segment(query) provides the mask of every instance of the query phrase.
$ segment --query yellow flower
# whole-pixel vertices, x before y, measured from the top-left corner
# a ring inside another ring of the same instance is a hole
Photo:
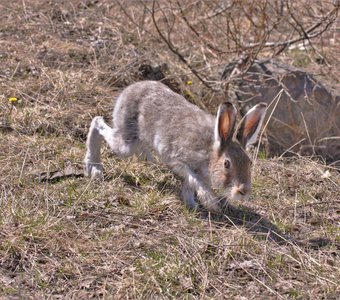
[[[188,85],[192,85],[194,83],[190,80],[185,83]]]
[[[18,102],[18,98],[15,97],[11,97],[8,99],[9,103],[14,104]]]

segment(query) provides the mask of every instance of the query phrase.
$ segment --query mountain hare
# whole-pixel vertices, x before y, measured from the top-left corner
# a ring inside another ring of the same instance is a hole
[[[198,208],[198,202],[211,212],[220,213],[222,210],[220,200],[225,199],[248,199],[251,194],[251,161],[244,150],[246,146],[255,142],[265,115],[266,104],[261,103],[253,107],[243,118],[235,133],[236,109],[230,102],[220,104],[216,117],[209,114],[187,101],[180,95],[175,93],[162,83],[154,81],[142,81],[129,86],[121,93],[116,102],[113,113],[113,128],[109,127],[104,121],[102,117],[95,117],[92,121],[87,140],[87,152],[85,158],[85,174],[94,178],[103,178],[103,170],[100,157],[101,141],[106,140],[113,152],[122,157],[130,156],[136,153],[144,153],[148,159],[152,159],[152,151],[177,174],[184,179],[182,190],[182,195],[186,205],[192,209]]]

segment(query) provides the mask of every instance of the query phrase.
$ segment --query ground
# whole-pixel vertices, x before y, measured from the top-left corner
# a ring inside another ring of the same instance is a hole
[[[211,93],[198,84],[191,72],[178,64],[178,58],[167,52],[167,47],[156,39],[144,40],[138,31],[126,32],[127,22],[115,1],[30,1],[10,4],[0,1],[0,173],[0,299],[87,299],[91,298],[126,299],[338,299],[340,291],[340,237],[339,196],[340,172],[320,159],[301,157],[268,157],[263,153],[253,160],[253,195],[250,202],[231,203],[223,218],[200,212],[195,213],[187,211],[179,198],[181,182],[165,165],[140,161],[135,158],[120,160],[105,147],[102,152],[106,180],[99,182],[83,177],[82,168],[87,130],[94,115],[103,115],[109,121],[115,98],[121,89],[130,83],[145,78],[150,62],[169,65],[171,70],[165,70],[166,80],[197,105],[197,97],[204,97],[199,105],[213,111],[217,108],[210,99]],[[334,85],[337,79],[330,63],[329,82]]]

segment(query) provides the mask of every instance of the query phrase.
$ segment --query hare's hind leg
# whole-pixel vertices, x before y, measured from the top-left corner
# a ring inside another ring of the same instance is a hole
[[[129,156],[133,154],[135,150],[135,142],[127,143],[122,137],[117,128],[112,128],[107,125],[102,117],[95,117],[92,121],[88,135],[86,144],[87,146],[87,151],[85,157],[85,175],[89,176],[93,178],[103,178],[103,167],[101,161],[100,154],[101,144],[104,139],[106,141],[113,152],[120,156]]]
[[[103,130],[100,131],[99,122],[103,121],[102,117],[95,117],[92,121],[87,137],[86,146],[87,149],[84,161],[85,165],[85,175],[94,178],[103,178],[103,167],[101,163],[100,154],[101,144],[103,140]]]

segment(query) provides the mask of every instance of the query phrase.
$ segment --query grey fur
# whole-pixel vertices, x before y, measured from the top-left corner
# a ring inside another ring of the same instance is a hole
[[[226,145],[222,145],[220,139],[216,134],[217,118],[207,113],[185,100],[181,95],[177,94],[161,83],[153,81],[143,81],[131,85],[122,92],[116,101],[113,113],[113,128],[109,127],[101,117],[95,117],[92,121],[87,140],[87,152],[85,158],[85,171],[87,175],[96,178],[103,178],[103,169],[100,158],[100,149],[102,140],[105,140],[117,155],[124,157],[143,152],[147,155],[148,159],[152,159],[152,151],[177,174],[184,179],[182,195],[187,206],[194,209],[198,206],[197,200],[211,212],[220,212],[219,200],[212,188],[222,189],[232,197],[232,189],[245,187],[244,193],[238,193],[249,198],[250,184],[250,160],[238,142],[231,139]],[[262,106],[254,110],[260,112],[257,126],[261,126],[265,110]],[[231,170],[227,170],[228,175],[222,174],[225,169],[224,163],[226,159],[231,161]],[[236,114],[233,109],[230,114]],[[234,134],[233,124],[231,130]],[[259,130],[255,130],[257,135]]]

